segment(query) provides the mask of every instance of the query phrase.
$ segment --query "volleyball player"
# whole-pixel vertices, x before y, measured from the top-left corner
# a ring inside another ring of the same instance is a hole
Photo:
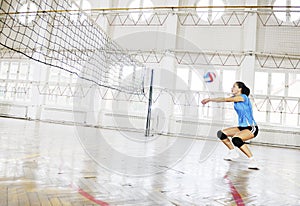
[[[238,147],[249,159],[249,163],[248,168],[251,169],[259,169],[257,164],[253,156],[253,155],[248,147],[245,143],[245,141],[249,140],[257,136],[259,130],[257,125],[253,117],[252,105],[249,98],[250,90],[243,82],[235,82],[232,88],[232,92],[233,96],[226,98],[220,97],[222,98],[211,98],[203,99],[201,102],[203,105],[209,102],[234,102],[234,108],[237,113],[238,117],[238,126],[234,127],[230,127],[225,129],[219,130],[217,133],[218,138],[228,147],[229,151],[228,155],[223,159],[230,161],[238,157],[238,153],[235,150],[234,146]],[[229,136],[232,138],[230,142]]]

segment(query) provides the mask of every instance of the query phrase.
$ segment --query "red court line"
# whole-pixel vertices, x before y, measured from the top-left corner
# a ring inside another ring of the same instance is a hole
[[[235,201],[237,206],[245,206],[245,205],[241,196],[237,190],[234,186],[232,182],[229,180],[227,175],[223,178],[227,180],[228,180],[229,185],[230,187],[231,193]]]
[[[71,184],[71,187],[77,190],[77,192],[83,196],[84,197],[97,204],[101,206],[109,206],[109,204],[105,202],[95,198],[95,197],[88,193],[82,189],[73,184]]]

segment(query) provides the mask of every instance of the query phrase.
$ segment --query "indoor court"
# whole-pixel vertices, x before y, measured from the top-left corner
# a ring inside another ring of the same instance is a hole
[[[295,206],[300,205],[300,158],[300,86],[300,3],[295,0],[253,0],[249,1],[221,0],[112,0],[23,0],[0,0],[0,206],[68,206],[88,206],[92,205],[111,206],[143,205],[198,206]]]

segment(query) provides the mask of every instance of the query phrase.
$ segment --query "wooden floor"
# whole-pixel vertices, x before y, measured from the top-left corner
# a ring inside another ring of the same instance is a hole
[[[97,205],[180,205],[184,206],[197,205],[211,205],[215,206],[224,205],[277,205],[300,205],[300,150],[249,145],[261,166],[260,170],[247,170],[247,159],[242,156],[237,161],[229,162],[222,159],[227,150],[219,141],[207,141],[201,140],[186,142],[180,142],[180,144],[190,144],[191,148],[185,152],[177,148],[168,152],[168,161],[157,158],[161,154],[165,159],[163,145],[173,145],[175,137],[155,137],[155,139],[145,141],[143,134],[126,133],[125,135],[119,131],[113,130],[101,130],[101,133],[108,142],[104,148],[103,137],[101,144],[96,143],[98,133],[100,129],[87,127],[80,131],[74,126],[30,121],[0,117],[0,206],[52,205],[76,205],[80,206]],[[126,161],[135,156],[140,156],[142,161],[137,164],[134,160]],[[153,157],[149,165],[145,157]],[[146,147],[159,139],[160,143]],[[123,143],[127,141],[136,142],[130,145]],[[90,135],[95,134],[93,138],[84,138]],[[115,151],[110,151],[107,146],[111,146]],[[116,154],[122,154],[119,158]],[[176,151],[183,155],[177,155]]]

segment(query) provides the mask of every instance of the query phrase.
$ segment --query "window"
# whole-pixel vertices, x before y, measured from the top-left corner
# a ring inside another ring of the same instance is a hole
[[[47,94],[46,103],[50,105],[72,105],[73,103],[72,99],[70,96],[74,95],[74,93],[78,92],[77,95],[82,95],[82,91],[73,84],[72,83],[76,82],[77,76],[66,71],[59,69],[51,67],[49,67],[49,75],[48,80],[46,84],[42,90],[43,92],[41,93]]]
[[[194,69],[192,70],[191,81],[191,90],[196,91],[203,91],[203,80],[202,76],[199,71],[198,71]]]
[[[255,72],[255,79],[254,90],[254,94],[259,95],[267,95],[268,89],[268,73],[266,72]]]
[[[286,22],[290,22],[298,20],[300,18],[300,14],[297,10],[297,8],[274,8],[279,12],[275,12],[275,16],[282,21]],[[274,6],[299,6],[299,1],[297,0],[277,0],[274,2]]]
[[[270,95],[279,96],[284,96],[285,84],[285,73],[271,73],[271,80],[270,91]]]
[[[299,107],[298,99],[300,96],[299,90],[300,86],[300,74],[291,72],[292,73],[270,71],[266,72],[256,72],[255,74],[254,95],[265,95],[261,97],[255,96],[255,103],[253,109],[255,118],[257,122],[261,122],[291,126],[299,126],[299,117],[298,113]]]
[[[187,89],[189,89],[189,82],[188,84],[189,80],[189,69],[182,68],[178,68],[177,71],[176,85],[176,89],[182,90]]]
[[[12,62],[10,65],[9,79],[17,79],[18,76],[19,64],[18,62]]]
[[[0,78],[2,79],[2,83],[0,85],[0,98],[2,99],[16,101],[16,100],[25,101],[29,101],[31,97],[30,91],[32,87],[32,84],[28,82],[23,81],[26,80],[30,80],[32,73],[30,69],[30,65],[28,62],[14,61],[3,61],[1,62],[0,63]]]
[[[300,97],[300,91],[299,93],[300,83],[300,74],[290,73],[289,76],[288,92],[288,96],[293,97]]]
[[[285,124],[289,126],[297,126],[298,122],[299,115],[298,112],[299,106],[299,102],[296,100],[288,100],[287,99],[286,104]]]
[[[267,115],[266,110],[267,112],[267,103],[266,103],[264,98],[255,98],[254,101],[256,102],[252,102],[253,109],[253,113],[254,117],[257,122],[266,122]]]
[[[152,13],[153,12],[149,12],[145,11],[146,12],[142,14],[140,13],[141,11],[139,10],[135,10],[131,12],[130,16],[134,22],[138,22],[139,20],[144,21],[145,21],[151,17]],[[129,8],[138,8],[153,7],[153,4],[151,0],[134,0],[129,4]]]
[[[75,1],[75,5],[73,2],[72,4],[72,8],[71,6],[70,10],[75,10],[70,12],[71,14],[71,20],[75,22],[79,20],[81,22],[83,22],[87,18],[84,14],[79,11],[79,8],[81,8],[81,9],[86,11],[84,12],[90,14],[91,12],[91,3],[86,0],[79,0]]]
[[[30,24],[36,17],[36,13],[38,10],[37,5],[34,3],[30,1],[29,2],[20,7],[21,8],[17,11],[20,12],[19,21],[23,24]]]
[[[59,82],[60,70],[56,69],[51,69],[53,70],[50,70],[49,78],[49,82]]]
[[[270,122],[273,123],[278,124],[283,123],[282,120],[282,113],[281,113],[277,110],[283,110],[283,108],[282,101],[280,100],[276,100],[272,99],[272,102],[270,110],[271,111],[270,114]]]
[[[9,62],[1,62],[0,69],[1,70],[0,73],[0,78],[3,79],[8,79],[9,69]]]
[[[227,93],[227,92],[231,92],[231,87],[232,89],[233,85],[236,81],[236,71],[228,70],[223,70],[223,82],[222,80],[223,91]]]
[[[122,79],[124,80],[130,78],[131,75],[133,74],[134,68],[133,66],[124,66],[122,71],[123,71],[122,75]]]
[[[30,78],[29,74],[30,70],[30,64],[28,63],[20,63],[19,75],[19,79],[22,80],[29,80]]]
[[[196,10],[198,14],[198,15],[201,19],[202,20],[209,22],[214,21],[220,19],[223,14],[225,9],[223,8],[197,8]],[[203,6],[201,7],[210,6],[224,6],[224,4],[222,0],[200,0],[197,5],[198,6]]]

